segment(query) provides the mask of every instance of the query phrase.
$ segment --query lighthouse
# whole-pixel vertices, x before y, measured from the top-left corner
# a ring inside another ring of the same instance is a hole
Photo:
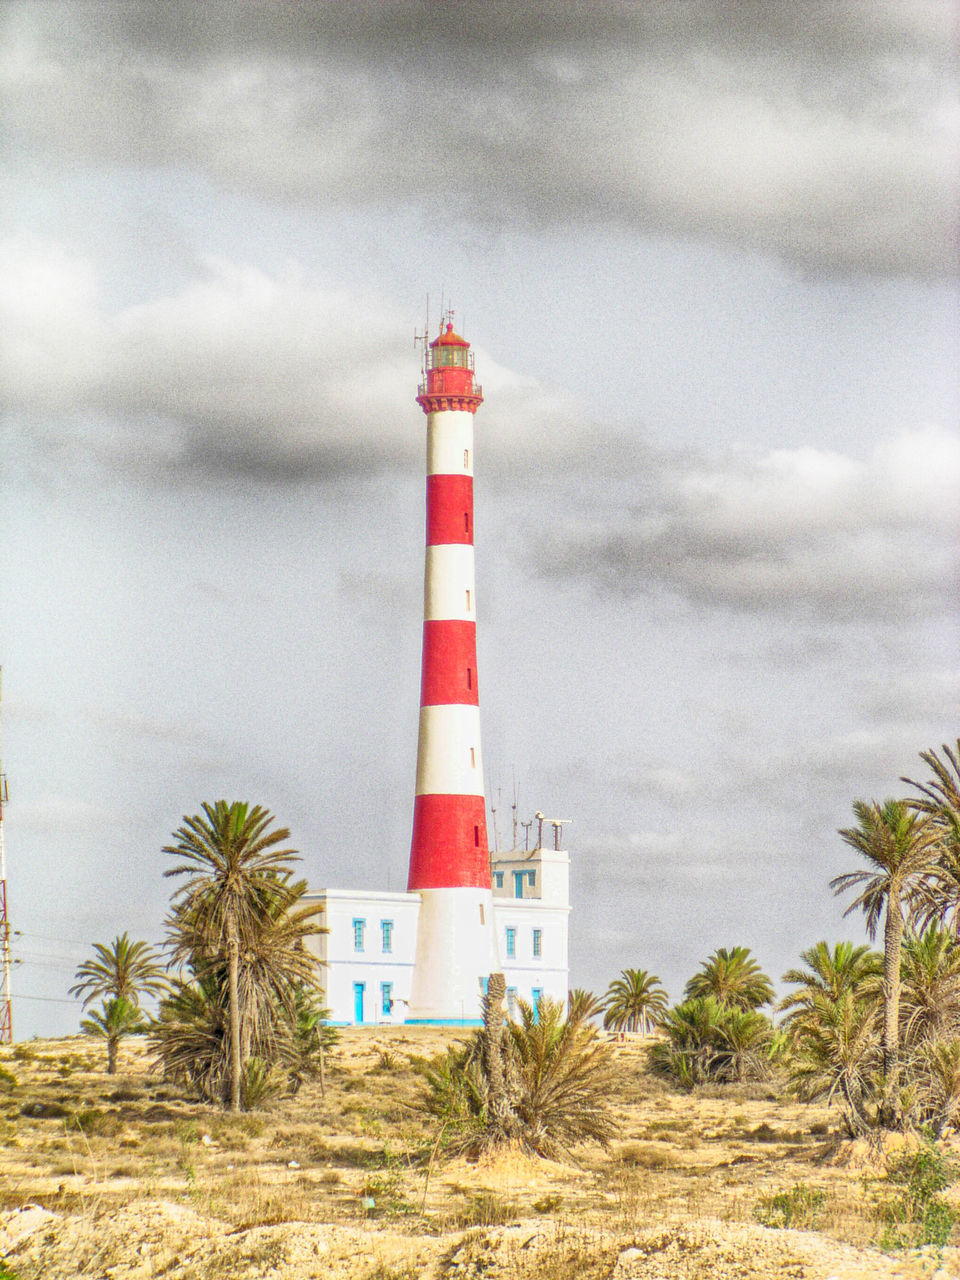
[[[426,537],[421,691],[416,782],[408,889],[420,895],[414,969],[407,1021],[419,1023],[467,1024],[479,1022],[486,977],[499,968],[494,929],[481,752],[477,662],[473,495],[474,459],[473,422],[483,398],[474,376],[474,362],[469,343],[455,332],[448,316],[438,337],[425,347],[424,375],[416,399],[426,415]]]

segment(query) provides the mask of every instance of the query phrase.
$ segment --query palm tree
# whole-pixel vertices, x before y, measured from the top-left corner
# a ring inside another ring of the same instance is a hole
[[[427,1070],[427,1108],[443,1122],[441,1133],[450,1148],[472,1155],[512,1143],[531,1153],[556,1158],[579,1141],[595,1141],[606,1147],[616,1129],[609,1110],[612,1081],[612,1051],[590,1023],[565,1017],[562,1003],[542,998],[536,1008],[519,1001],[520,1020],[503,1025],[503,989],[491,977],[484,1008],[485,1024],[471,1039],[450,1049]]]
[[[221,985],[210,972],[196,976],[192,981],[175,980],[171,992],[161,1003],[157,1020],[151,1029],[151,1043],[164,1070],[164,1078],[185,1081],[203,1101],[224,1104],[224,1080],[229,1078],[228,1044],[229,1038]]]
[[[919,783],[908,778],[900,779],[921,792],[923,799],[910,802],[911,807],[937,818],[941,818],[952,815],[960,821],[960,738],[953,750],[947,743],[941,747],[946,763],[932,750],[920,753],[921,760],[932,770],[934,778],[925,783]]]
[[[906,1044],[940,1041],[954,1037],[960,1030],[960,947],[954,933],[931,924],[920,935],[908,930],[904,936],[901,957],[901,1040]]]
[[[567,1018],[572,1020],[588,1021],[604,1012],[604,1002],[591,991],[580,988],[575,988],[568,991],[567,1010]]]
[[[122,999],[136,1006],[143,995],[162,995],[169,987],[164,965],[159,956],[145,941],[132,942],[126,932],[108,944],[94,943],[96,959],[83,962],[76,970],[76,984],[69,989],[71,995],[82,996],[84,1008],[97,999]]]
[[[860,998],[851,986],[847,986],[833,999],[826,993],[815,993],[802,1021],[794,1028],[793,1048],[789,1066],[792,1086],[803,1101],[826,1100],[829,1104],[837,1097],[849,1135],[856,1138],[874,1127],[875,1078],[879,1061],[879,1042],[877,1031],[879,1008],[876,1001]]]
[[[881,990],[882,957],[865,944],[855,945],[850,942],[836,943],[832,949],[823,939],[800,954],[805,968],[791,969],[783,975],[782,981],[799,988],[779,1002],[778,1009],[786,1014],[782,1026],[792,1034],[812,1017],[818,1017],[818,1000],[836,1002],[848,990],[857,998],[879,998]]]
[[[770,978],[763,972],[748,948],[743,946],[730,949],[718,948],[686,984],[684,995],[686,1000],[711,996],[722,1005],[743,1010],[756,1009],[772,1000],[775,993]]]
[[[122,996],[106,999],[101,1009],[93,1011],[88,1018],[81,1021],[81,1030],[86,1034],[105,1038],[107,1042],[108,1058],[108,1074],[116,1074],[119,1043],[122,1038],[144,1032],[149,1027],[138,1005]]]
[[[934,777],[923,784],[904,777],[900,779],[921,792],[921,798],[908,801],[910,808],[926,816],[940,837],[940,863],[930,884],[925,887],[918,916],[922,924],[937,919],[950,919],[956,932],[960,933],[960,738],[954,750],[946,744],[942,745],[943,760],[932,750],[920,753],[920,757],[933,773]]]
[[[761,1079],[769,1074],[771,1053],[776,1042],[776,1032],[771,1020],[754,1009],[728,1008],[720,1029],[720,1061],[719,1078],[739,1082]]]
[[[330,1010],[322,1005],[318,993],[303,985],[295,995],[295,1017],[289,1042],[282,1051],[282,1059],[290,1084],[290,1092],[297,1094],[305,1081],[316,1078],[319,1082],[321,1097],[325,1097],[325,1067],[326,1053],[337,1042],[338,1032],[329,1024]]]
[[[870,868],[840,875],[831,881],[831,888],[839,895],[855,888],[860,890],[843,915],[858,909],[864,911],[868,935],[873,941],[882,913],[884,917],[884,967],[883,990],[884,1016],[882,1051],[883,1088],[880,1121],[885,1128],[901,1127],[898,1098],[899,1080],[899,1029],[900,959],[906,912],[911,911],[921,886],[929,882],[936,868],[939,849],[937,833],[921,814],[912,811],[906,801],[889,799],[882,803],[857,801],[852,805],[858,826],[839,831],[844,841],[867,860]]]
[[[190,929],[173,939],[173,959],[186,962],[196,955],[198,940],[202,939],[201,950],[226,958],[227,975],[228,1053],[231,1110],[239,1111],[244,1057],[241,1020],[240,975],[240,954],[253,946],[269,903],[279,911],[294,901],[289,881],[290,861],[297,858],[296,850],[278,847],[291,835],[286,827],[271,829],[274,818],[266,809],[243,802],[203,804],[203,815],[187,817],[175,834],[176,843],[162,850],[183,860],[163,874],[190,877],[174,894],[174,915],[189,920]]]
[[[641,1030],[643,1034],[649,1034],[650,1029],[660,1021],[668,1006],[668,997],[657,976],[642,969],[626,969],[609,986],[602,1003],[605,1010],[603,1022],[604,1027],[620,1032]]]
[[[722,1027],[729,1010],[710,995],[687,1000],[669,1009],[662,1019],[663,1038],[655,1043],[650,1050],[650,1060],[655,1069],[673,1077],[688,1088],[716,1077],[722,1037]]]
[[[920,1058],[921,1082],[925,1105],[924,1120],[930,1125],[933,1137],[939,1139],[948,1125],[953,1124],[960,1108],[960,1038],[925,1044]]]
[[[247,932],[239,958],[237,985],[241,1034],[241,1056],[244,1061],[254,1051],[259,1057],[276,1058],[282,1040],[296,1023],[298,994],[305,987],[315,987],[319,960],[305,945],[307,938],[327,931],[316,924],[320,904],[301,904],[309,888],[304,880],[293,881],[289,873],[281,873],[261,896],[257,915]],[[181,956],[186,956],[194,972],[208,970],[219,977],[219,986],[226,993],[228,976],[222,951],[210,946],[204,923],[186,901],[176,906],[166,922]]]

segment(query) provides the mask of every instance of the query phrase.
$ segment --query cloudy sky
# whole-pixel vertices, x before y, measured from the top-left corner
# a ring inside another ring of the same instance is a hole
[[[241,5],[70,1],[0,5],[0,395],[0,635],[9,899],[16,944],[16,1034],[70,1032],[78,1021],[65,989],[90,944],[124,931],[159,942],[168,891],[161,849],[183,814],[216,797],[259,800],[289,826],[314,886],[403,887],[408,855],[415,765],[422,577],[424,428],[413,334],[445,298],[474,348],[486,399],[477,420],[477,535],[481,692],[487,791],[510,838],[509,807],[573,818],[572,983],[600,989],[626,965],[654,970],[673,994],[714,947],[747,943],[776,977],[817,939],[856,935],[826,883],[851,862],[837,834],[855,799],[900,794],[921,750],[958,737],[958,184],[957,5],[949,0],[697,0]]]

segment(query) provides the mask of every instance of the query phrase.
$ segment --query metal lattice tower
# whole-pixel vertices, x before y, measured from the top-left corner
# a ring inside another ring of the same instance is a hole
[[[13,1040],[12,1023],[12,1003],[10,977],[11,962],[10,955],[10,927],[8,914],[6,864],[3,825],[3,817],[4,807],[8,801],[7,779],[2,767],[2,756],[0,756],[0,965],[2,965],[2,986],[0,986],[0,1044],[11,1044]],[[2,704],[2,667],[0,667],[0,704]]]

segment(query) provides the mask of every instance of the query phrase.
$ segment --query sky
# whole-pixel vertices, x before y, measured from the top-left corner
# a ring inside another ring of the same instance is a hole
[[[901,777],[926,777],[919,753],[960,736],[957,586],[960,465],[958,4],[953,0],[588,0],[254,5],[69,1],[0,4],[0,640],[6,843],[16,1036],[69,1034],[80,1016],[66,989],[93,944],[123,933],[161,943],[171,887],[162,850],[185,815],[218,798],[264,803],[290,830],[311,887],[404,888],[413,810],[422,607],[424,418],[415,401],[420,363],[413,336],[446,305],[474,349],[485,400],[476,419],[476,528],[480,695],[487,791],[504,844],[511,844],[511,807],[563,818],[572,863],[571,984],[600,991],[627,965],[657,973],[672,996],[717,946],[748,945],[775,980],[816,940],[863,936],[828,885],[854,858],[839,836],[855,800],[906,794]]]

